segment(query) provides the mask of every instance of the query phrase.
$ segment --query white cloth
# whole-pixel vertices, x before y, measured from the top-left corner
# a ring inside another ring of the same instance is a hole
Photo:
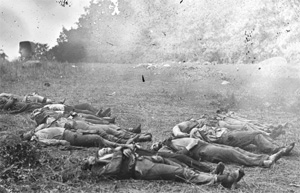
[[[39,140],[42,139],[54,139],[61,140],[63,136],[65,129],[66,128],[58,127],[48,127],[50,128],[45,128],[40,130],[36,132],[35,132],[34,136],[36,136]]]
[[[49,105],[45,105],[43,108],[55,111],[65,111],[65,105],[63,104],[47,104]]]

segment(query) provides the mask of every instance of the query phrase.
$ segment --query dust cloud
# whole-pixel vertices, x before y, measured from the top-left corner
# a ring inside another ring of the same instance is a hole
[[[263,109],[274,108],[278,110],[295,110],[300,108],[300,68],[296,65],[287,62],[284,58],[279,57],[275,57],[263,61],[259,63],[255,64],[242,64],[238,65],[238,70],[234,75],[236,80],[243,80],[239,87],[240,94],[246,98],[251,98],[251,100],[243,103],[249,103],[248,106],[259,106]]]
[[[208,46],[203,39],[211,35],[210,32],[205,30],[206,27],[220,29],[225,26],[218,26],[217,22],[221,21],[227,24],[229,22],[224,20],[224,15],[231,14],[236,11],[241,10],[240,7],[249,10],[253,9],[253,4],[247,4],[242,1],[238,6],[234,6],[236,1],[208,1],[202,0],[198,1],[186,0],[182,2],[171,0],[160,1],[132,0],[118,0],[105,1],[94,1],[89,11],[88,19],[91,23],[89,26],[91,44],[86,45],[89,54],[87,58],[94,60],[96,57],[98,62],[141,62],[145,61],[150,62],[158,62],[168,60],[197,60],[202,57],[202,54]],[[214,19],[212,20],[212,14]],[[233,7],[233,9],[228,8]]]

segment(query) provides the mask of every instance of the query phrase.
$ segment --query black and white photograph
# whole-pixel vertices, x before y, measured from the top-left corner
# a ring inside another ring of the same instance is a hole
[[[220,193],[234,192],[239,193],[300,193],[300,117],[300,1],[292,0],[79,0],[0,0],[0,189],[0,193],[21,193],[28,192],[43,193],[76,192],[81,193],[104,192],[137,193],[141,192]]]

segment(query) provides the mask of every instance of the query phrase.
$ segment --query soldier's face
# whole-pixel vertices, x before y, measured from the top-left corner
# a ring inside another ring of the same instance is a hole
[[[98,151],[98,156],[101,157],[105,155],[113,152],[113,149],[111,148],[103,148]]]
[[[151,150],[158,151],[162,146],[161,142],[156,142],[152,144],[151,149]]]

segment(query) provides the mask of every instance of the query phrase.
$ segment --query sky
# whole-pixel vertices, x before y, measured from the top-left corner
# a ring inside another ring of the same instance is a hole
[[[72,27],[76,27],[75,23],[77,22],[79,18],[84,12],[84,8],[89,5],[90,0],[68,0],[69,5],[64,7],[60,5],[58,0],[0,0],[0,48],[9,56],[8,60],[13,60],[19,56],[18,50],[19,42],[22,41],[31,41],[41,43],[46,43],[51,47],[56,45],[56,39],[58,38],[63,26],[68,29]]]

